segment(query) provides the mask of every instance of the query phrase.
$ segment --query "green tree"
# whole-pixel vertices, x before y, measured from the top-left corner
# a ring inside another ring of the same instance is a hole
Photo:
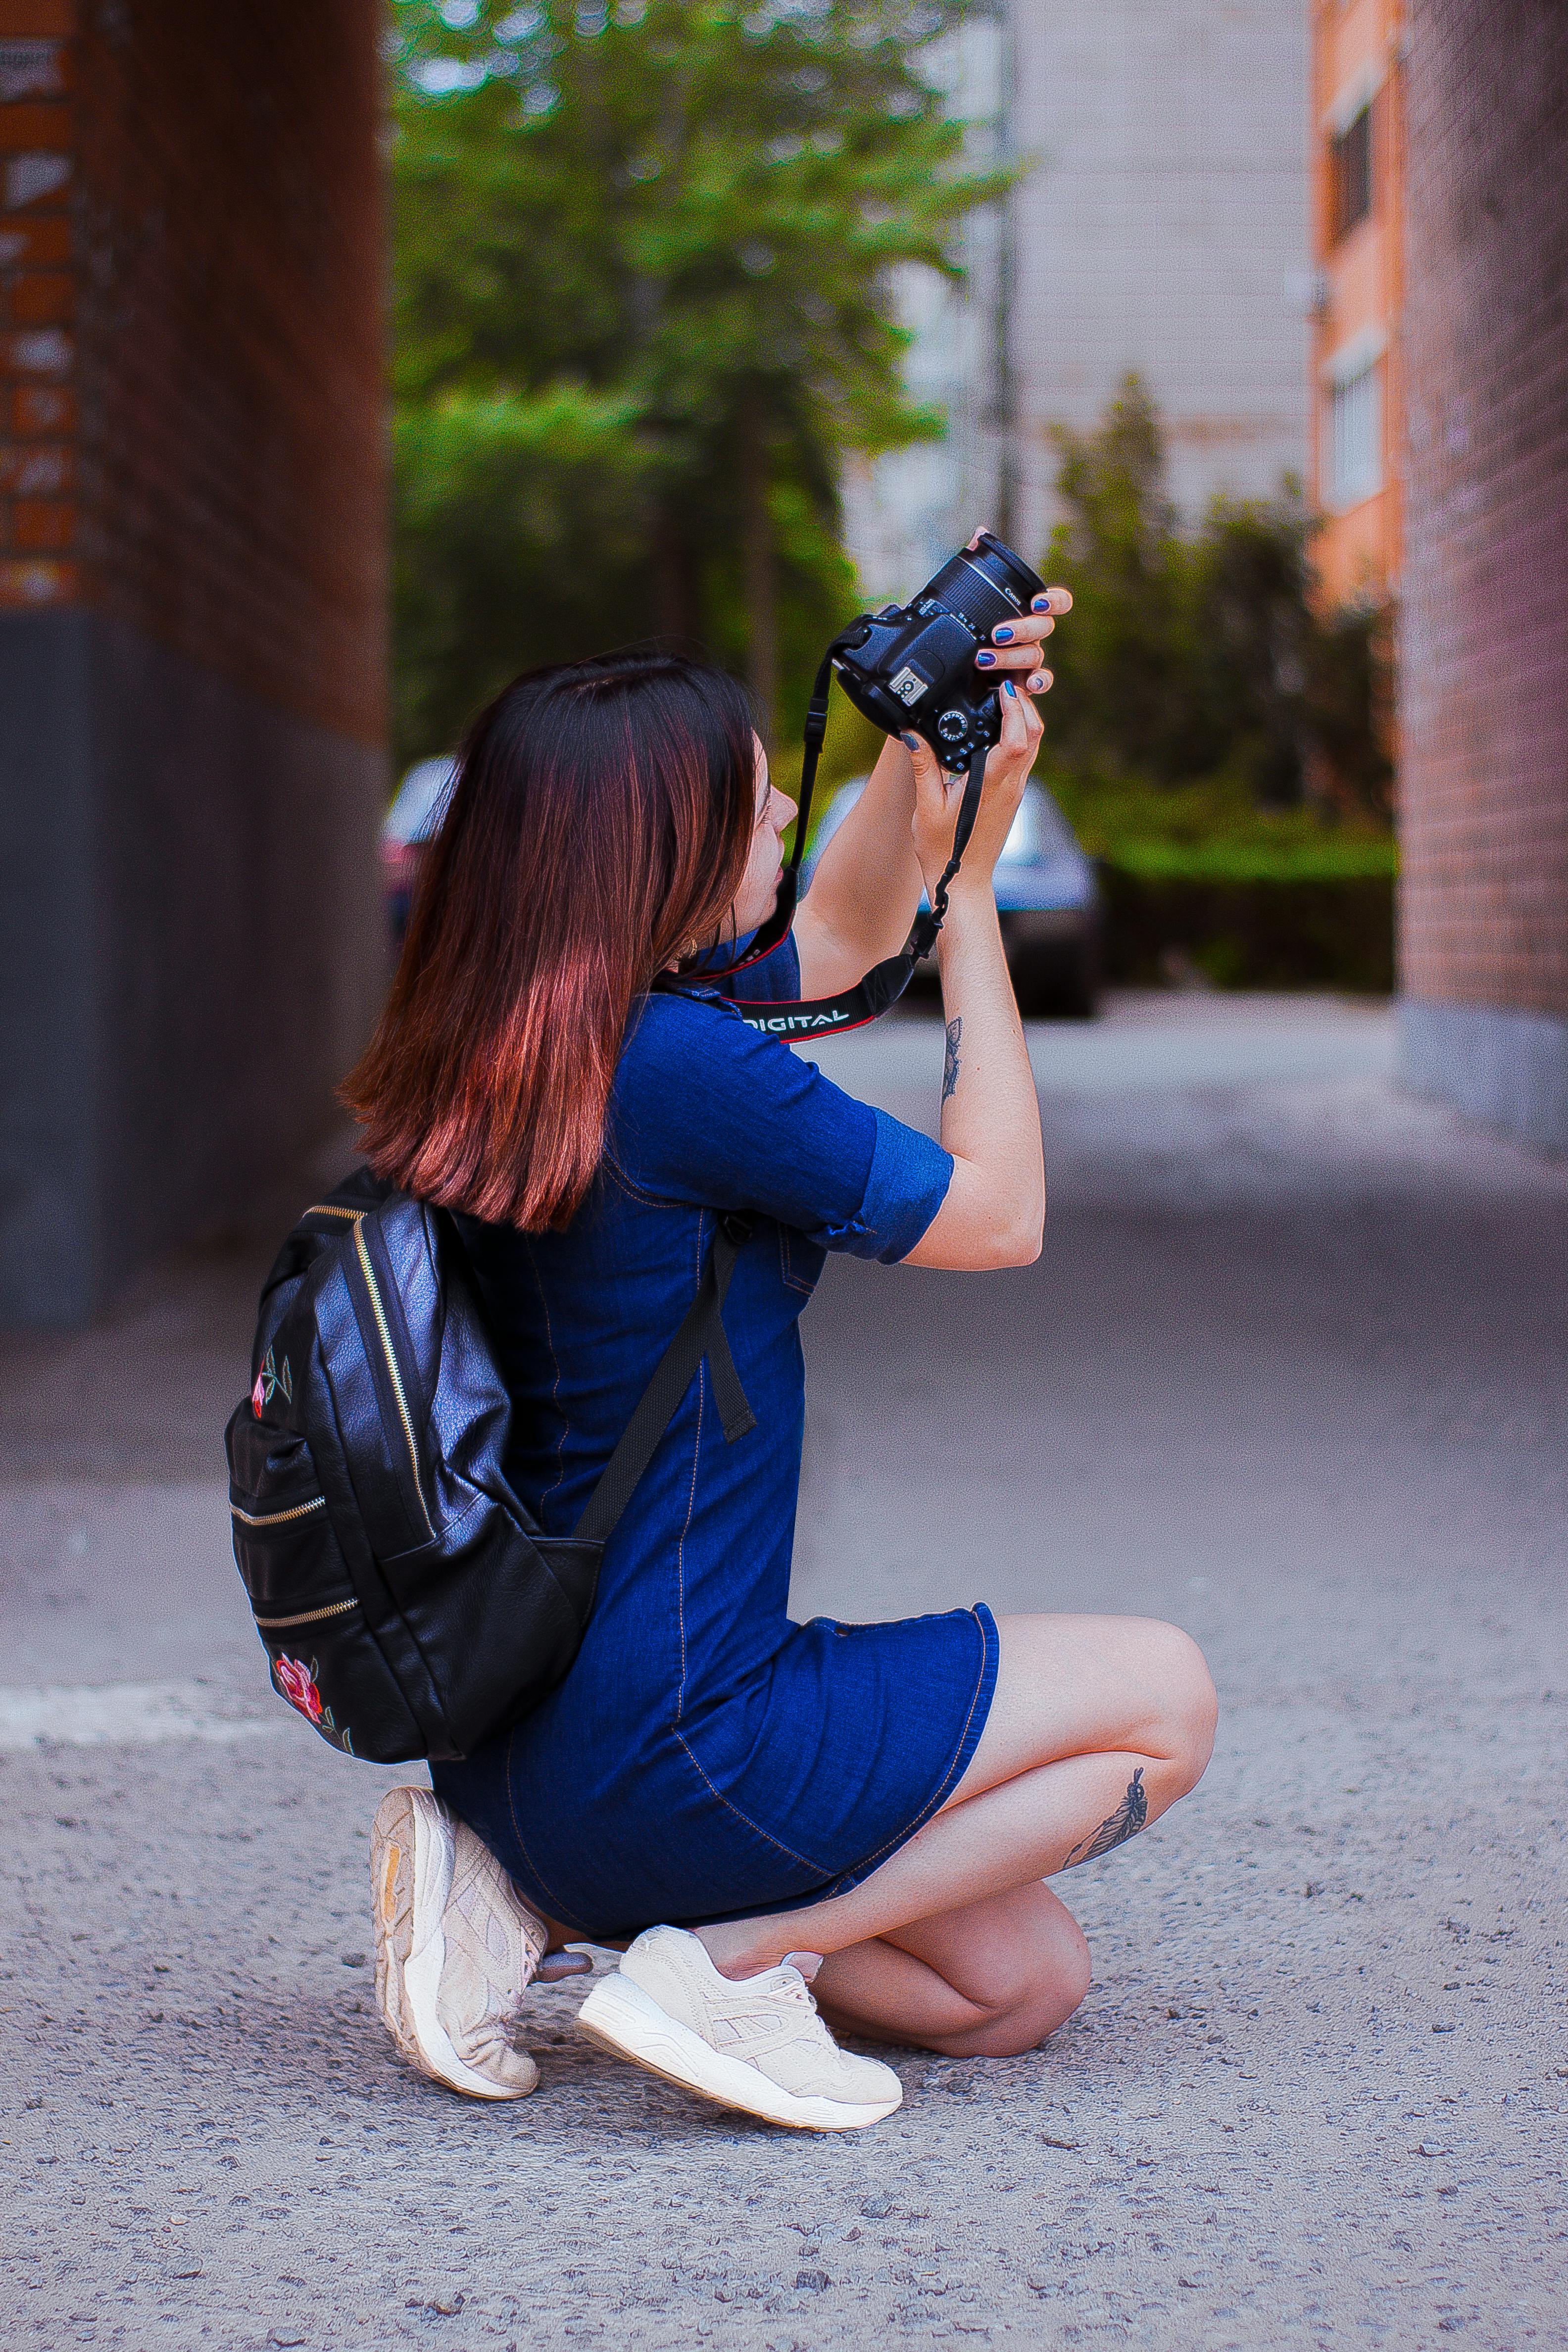
[[[1164,777],[1188,773],[1203,764],[1205,745],[1190,742],[1195,713],[1185,672],[1184,616],[1188,571],[1164,487],[1163,448],[1158,415],[1142,379],[1131,373],[1123,381],[1096,432],[1081,435],[1058,426],[1053,435],[1059,459],[1057,488],[1067,514],[1056,528],[1045,562],[1047,575],[1071,587],[1075,600],[1072,625],[1052,654],[1057,680],[1051,705],[1051,738],[1063,757],[1087,768]]]
[[[1215,498],[1187,555],[1186,655],[1197,719],[1190,740],[1203,745],[1213,766],[1226,768],[1260,807],[1283,808],[1297,804],[1303,795],[1310,731],[1309,667],[1316,628],[1309,554],[1312,523],[1296,486],[1288,482],[1272,501]]]
[[[571,657],[603,644],[617,615],[628,616],[624,634],[634,636],[647,604],[648,562],[642,526],[647,470],[628,404],[567,382],[534,394],[454,389],[434,402],[402,404],[394,419],[395,679],[398,745],[407,757],[448,748],[481,703],[525,664]],[[585,565],[574,552],[584,544],[592,552]]]
[[[1355,601],[1321,615],[1309,649],[1308,693],[1310,721],[1310,782],[1315,796],[1341,813],[1391,826],[1394,819],[1392,604],[1374,599]]]
[[[1055,643],[1051,737],[1058,757],[1080,772],[1173,786],[1220,778],[1261,808],[1287,808],[1311,799],[1324,814],[1387,824],[1392,768],[1387,750],[1386,614],[1379,607],[1323,608],[1310,559],[1314,523],[1297,486],[1288,480],[1273,500],[1215,499],[1196,533],[1184,534],[1165,490],[1163,440],[1158,411],[1141,378],[1125,377],[1098,429],[1085,435],[1059,429],[1058,491],[1066,511],[1053,536],[1045,568],[1074,590],[1072,625]]]
[[[700,640],[746,675],[768,724],[800,693],[823,640],[856,598],[840,541],[837,481],[845,451],[885,449],[941,428],[905,396],[888,273],[910,261],[947,272],[956,223],[1005,182],[962,167],[963,131],[918,70],[920,47],[963,17],[970,0],[616,0],[613,6],[552,0],[396,0],[395,380],[398,536],[396,617],[403,749],[424,751],[447,740],[463,713],[523,663],[656,631]]]

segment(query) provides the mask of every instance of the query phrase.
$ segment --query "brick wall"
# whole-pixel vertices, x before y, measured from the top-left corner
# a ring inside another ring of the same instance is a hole
[[[79,410],[76,390],[77,239],[71,213],[77,132],[73,86],[77,61],[69,0],[0,0],[0,608],[75,601],[80,582],[76,560]]]
[[[300,1163],[339,1123],[332,1088],[361,1047],[386,978],[374,842],[386,792],[382,178],[378,0],[259,8],[233,0],[0,0],[0,1321],[77,1321],[98,1311],[137,1267],[300,1178]]]
[[[1479,1076],[1443,1076],[1443,1055],[1509,1056],[1508,1037],[1524,1041],[1539,1066],[1555,1066],[1557,1027],[1568,1014],[1568,10],[1560,0],[1416,0],[1408,59],[1408,531],[1401,630],[1403,990],[1416,1006],[1455,1009],[1450,1019],[1422,1016],[1426,1080],[1481,1111],[1568,1148],[1554,1109],[1516,1118],[1502,1098],[1534,1081],[1494,1073],[1491,1107]],[[1489,1008],[1512,1024],[1480,1020]]]
[[[367,742],[382,740],[384,719],[382,215],[374,156],[379,96],[376,0],[333,0],[282,12],[184,0],[0,0],[0,609],[89,604],[286,710]]]

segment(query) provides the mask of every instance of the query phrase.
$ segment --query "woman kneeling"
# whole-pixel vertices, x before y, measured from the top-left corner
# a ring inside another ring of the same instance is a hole
[[[890,2113],[902,2093],[890,2068],[839,2048],[830,2032],[969,2056],[1029,2049],[1073,2012],[1090,1979],[1083,1935],[1045,1879],[1130,1837],[1194,1785],[1208,1759],[1215,1703],[1202,1656],[1181,1632],[1152,1621],[963,1611],[876,1625],[792,1622],[785,1613],[804,1420],[798,1318],[830,1249],[887,1264],[972,1270],[1023,1265],[1038,1255],[1046,1197],[1037,1097],[1000,940],[991,877],[1037,751],[1044,608],[997,651],[1003,729],[938,949],[948,1037],[939,1144],[846,1094],[754,1022],[759,1003],[832,995],[899,948],[952,849],[958,789],[922,745],[889,743],[781,945],[747,961],[746,946],[773,909],[792,802],[772,783],[740,689],[722,674],[662,655],[581,662],[520,679],[475,724],[421,885],[385,1017],[347,1089],[377,1172],[457,1214],[519,1416],[511,1481],[550,1535],[570,1532],[699,1284],[720,1223],[741,1245],[723,1319],[757,1427],[727,1444],[708,1366],[700,1366],[605,1550],[595,1611],[569,1675],[518,1727],[383,1802],[374,1834],[378,1994],[399,2049],[435,2078],[482,2097],[520,2096],[537,2078],[518,2042],[517,2004],[530,1979],[588,1966],[571,1940],[630,1947],[583,2006],[581,2026],[603,2045],[712,2098],[787,2125],[850,2129]]]

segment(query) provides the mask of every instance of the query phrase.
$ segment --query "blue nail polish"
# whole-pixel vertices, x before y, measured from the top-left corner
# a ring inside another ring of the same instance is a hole
[[[900,735],[900,740],[910,751],[917,751],[920,748],[920,739],[911,732],[905,732]]]
[[[993,653],[986,651],[981,651],[976,657],[976,666],[982,667],[994,667],[996,660],[996,656]]]
[[[1002,645],[1009,644],[1014,640],[1015,631],[1011,626],[1005,625],[994,629],[993,633],[994,642]]]
[[[1004,682],[1004,690],[1008,696],[1016,698],[1017,690],[1013,681],[1009,678]]]
[[[1037,613],[1049,612],[1050,608],[1048,594],[1035,597],[1032,601],[1031,609]]]

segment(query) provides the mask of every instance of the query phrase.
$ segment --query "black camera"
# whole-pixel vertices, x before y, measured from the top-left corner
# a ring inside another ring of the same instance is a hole
[[[994,628],[1029,612],[1033,599],[1045,593],[1045,583],[1025,562],[990,532],[982,532],[975,546],[954,554],[906,607],[892,604],[857,622],[836,641],[831,658],[844,691],[856,707],[890,736],[911,730],[926,740],[950,772],[964,769],[977,751],[994,745],[1001,732],[996,674],[975,669],[976,651],[991,643]]]

